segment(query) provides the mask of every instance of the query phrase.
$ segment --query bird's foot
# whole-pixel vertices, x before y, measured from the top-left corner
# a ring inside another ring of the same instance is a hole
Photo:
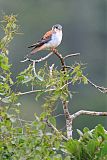
[[[50,50],[55,53],[57,52],[57,49],[53,48]]]

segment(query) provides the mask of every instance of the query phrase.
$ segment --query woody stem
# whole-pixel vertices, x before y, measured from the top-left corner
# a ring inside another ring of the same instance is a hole
[[[68,108],[68,101],[64,99],[65,100],[61,99],[63,105],[63,109],[66,121],[67,136],[68,139],[72,138],[72,121]],[[62,72],[63,70],[65,74],[66,72],[66,67],[64,59],[60,53],[55,49],[54,48],[53,52],[60,60],[62,68]],[[64,85],[68,83],[67,82],[65,79]],[[67,86],[68,88],[68,85]]]

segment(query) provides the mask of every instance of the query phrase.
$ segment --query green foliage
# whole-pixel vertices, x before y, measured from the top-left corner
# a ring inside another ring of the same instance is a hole
[[[3,109],[1,109],[1,116],[0,114],[1,120],[0,126],[1,130],[0,133],[1,137],[0,146],[0,157],[2,160],[7,159],[5,160],[16,159],[14,160],[19,159],[19,160],[26,159],[35,159],[40,160],[44,159],[45,160],[52,159],[52,157],[54,157],[53,160],[54,159],[59,156],[58,155],[57,152],[60,146],[60,144],[61,138],[53,133],[46,131],[46,123],[41,120],[41,116],[40,118],[36,117],[35,121],[31,122],[32,123],[24,122],[23,127],[19,126],[18,128],[18,122],[19,124],[20,122],[17,118],[12,115],[6,113],[7,111]],[[14,122],[13,120],[14,117]],[[17,124],[17,127],[14,126],[16,126]]]
[[[64,154],[69,154],[69,155],[71,158],[71,160],[85,160],[83,159],[88,160],[103,160],[107,159],[107,133],[105,129],[104,130],[103,126],[99,125],[95,127],[96,128],[90,131],[89,129],[84,128],[83,132],[84,133],[80,134],[80,139],[78,140],[74,140],[72,139],[67,141],[69,142],[65,142],[63,147],[65,148],[61,149],[66,153]]]
[[[3,18],[2,22],[1,20],[2,24],[2,27],[5,35],[0,41],[0,48],[2,52],[2,53],[7,54],[8,54],[8,50],[7,49],[8,45],[14,37],[15,34],[17,34],[18,28],[18,26],[16,22],[17,22],[16,16],[14,15],[8,15],[10,16],[4,15]]]
[[[13,92],[11,88],[11,87],[14,83],[11,77],[11,73],[10,69],[11,65],[9,64],[8,55],[7,57],[8,51],[8,45],[11,41],[16,33],[17,33],[18,29],[18,25],[16,24],[17,20],[16,21],[16,16],[12,15],[8,16],[6,15],[2,18],[4,19],[0,22],[2,22],[2,26],[4,33],[5,34],[3,38],[0,39],[0,96],[1,96],[0,98],[3,103],[9,103],[13,101]]]
[[[83,71],[82,64],[76,64],[72,66],[70,66],[72,67],[65,72],[61,70],[57,70],[57,69],[53,67],[52,74],[49,67],[47,63],[43,67],[38,70],[36,70],[36,76],[34,73],[33,64],[31,64],[23,71],[17,76],[17,83],[23,85],[31,86],[31,89],[33,85],[33,89],[39,89],[41,90],[37,93],[36,94],[36,100],[43,94],[45,93],[44,97],[45,101],[43,106],[48,112],[51,106],[51,111],[59,99],[64,100],[68,100],[69,97],[72,98],[72,95],[68,87],[68,84],[72,84],[84,82],[82,83],[86,84],[88,83],[87,78],[83,75]],[[37,78],[40,77],[42,78]]]
[[[57,159],[63,160],[61,159],[68,160],[106,160],[107,158],[107,134],[104,128],[100,125],[96,126],[95,129],[91,130],[85,128],[80,136],[79,140],[71,139],[65,142],[62,141],[60,134],[59,135],[47,130],[47,126],[45,122],[43,120],[46,115],[42,113],[40,117],[35,116],[35,120],[31,122],[29,122],[25,121],[21,122],[23,127],[20,126],[20,122],[15,115],[8,114],[6,109],[1,108],[0,117],[1,122],[0,125],[1,130],[0,131],[1,138],[0,143],[0,158],[3,160],[20,159],[18,160],[27,159],[35,159],[40,160],[38,159],[51,160]],[[49,121],[55,125],[55,119],[51,117]]]
[[[33,77],[32,70],[32,66],[30,65],[29,64],[28,68],[21,72],[17,77],[17,83],[20,84],[20,83],[23,84],[27,84],[28,86],[28,82],[32,83],[31,82],[34,78]]]
[[[83,133],[78,130],[80,136],[79,140],[71,139],[65,142],[62,138],[62,133],[53,130],[49,124],[51,123],[56,128],[56,120],[54,116],[50,116],[58,100],[68,100],[69,97],[72,97],[68,85],[82,82],[87,85],[87,78],[83,74],[83,65],[79,64],[76,64],[70,67],[66,72],[66,73],[53,67],[52,73],[47,63],[43,67],[38,70],[36,68],[34,71],[34,65],[30,64],[27,68],[18,75],[15,82],[11,79],[12,75],[11,70],[10,70],[12,66],[9,62],[8,55],[8,46],[11,41],[18,32],[18,28],[16,16],[12,15],[3,17],[2,26],[4,33],[4,37],[0,39],[0,105],[1,103],[0,110],[0,160],[63,160],[61,159],[68,160],[107,160],[107,133],[101,125],[96,126],[91,132],[88,128],[84,128]],[[35,114],[35,121],[27,121],[20,118],[20,108],[19,110],[20,103],[16,101],[18,101],[18,96],[20,96],[20,92],[16,94],[12,89],[13,84],[15,88],[15,86],[21,85],[25,85],[30,87],[34,90],[35,89],[40,91],[36,93],[36,101],[43,93],[45,101],[43,105],[44,110],[39,117]]]

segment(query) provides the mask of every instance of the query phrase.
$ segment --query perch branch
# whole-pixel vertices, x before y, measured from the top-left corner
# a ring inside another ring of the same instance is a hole
[[[72,121],[71,120],[69,111],[68,106],[68,101],[66,100],[61,99],[63,105],[63,109],[65,117],[66,122],[67,136],[68,139],[72,138]],[[66,71],[66,67],[64,59],[60,53],[55,49],[54,51],[53,49],[53,53],[59,58],[61,63],[62,69],[64,72],[65,74],[67,70]],[[66,84],[67,88],[68,87],[68,83],[65,79],[64,88]]]
[[[63,71],[65,71],[66,70],[65,63],[63,56],[57,51],[59,50],[54,49],[52,50],[53,52],[59,59],[60,60]]]
[[[41,59],[35,60],[31,59],[27,57],[26,58],[25,60],[21,61],[22,63],[28,61],[38,63],[44,61],[50,57],[53,53],[54,52],[50,52],[49,54],[44,57],[39,58]]]
[[[81,115],[85,115],[98,116],[107,116],[107,112],[99,112],[91,111],[81,110],[77,112],[71,115],[70,114],[70,119],[71,117],[72,121],[76,118]]]

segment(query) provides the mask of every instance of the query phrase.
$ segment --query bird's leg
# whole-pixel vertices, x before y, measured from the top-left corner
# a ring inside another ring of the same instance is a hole
[[[57,49],[53,48],[51,48],[51,51],[54,53],[58,52],[57,51]]]

